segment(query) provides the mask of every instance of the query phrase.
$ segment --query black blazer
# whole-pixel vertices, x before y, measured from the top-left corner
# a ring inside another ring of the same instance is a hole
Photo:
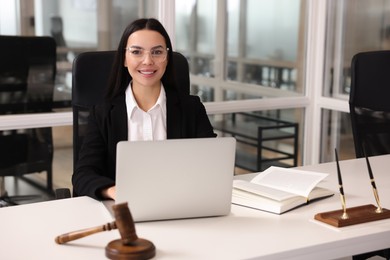
[[[87,132],[84,138],[83,144],[79,153],[79,159],[72,177],[73,191],[75,196],[81,196],[85,195],[97,199],[101,199],[100,194],[101,189],[115,185],[116,144],[120,141],[128,139],[128,127],[127,114],[125,100],[125,94],[123,93],[112,101],[93,107],[90,112]],[[216,137],[216,135],[206,113],[205,107],[201,102],[198,96],[180,95],[175,91],[166,89],[166,99],[167,112],[167,139]]]

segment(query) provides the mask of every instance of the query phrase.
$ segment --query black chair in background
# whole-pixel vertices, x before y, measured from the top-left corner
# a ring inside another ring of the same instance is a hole
[[[357,54],[353,57],[351,67],[351,89],[349,102],[356,157],[364,157],[363,145],[365,145],[365,149],[368,156],[386,154],[390,154],[390,104],[389,100],[390,94],[390,51],[371,51]]]
[[[351,89],[349,101],[351,121],[353,134],[356,157],[372,156],[386,154],[390,154],[390,55],[390,51],[372,51],[359,53],[354,56],[351,63]],[[353,257],[354,260],[366,259],[373,256],[381,256],[390,259],[390,249],[386,249],[359,255]]]
[[[73,119],[73,161],[75,166],[79,157],[79,152],[86,130],[88,116],[90,107],[103,102],[105,90],[107,85],[109,76],[116,52],[117,51],[98,51],[96,52],[88,52],[82,53],[76,57],[73,63],[72,80],[72,97]],[[175,76],[176,81],[182,92],[189,95],[190,91],[189,66],[187,59],[181,54],[173,51],[173,57]]]
[[[0,115],[6,115],[34,113],[43,113],[52,112],[53,95],[56,70],[56,44],[53,38],[49,37],[5,36],[0,36]],[[53,147],[52,130],[50,127],[30,129],[10,130],[0,131],[0,177],[9,176],[20,177],[34,185],[45,190],[49,194],[53,194],[52,175]],[[26,174],[35,173],[45,171],[47,174],[47,183],[45,188],[27,178],[21,177]],[[13,204],[12,198],[5,198],[11,204]]]
[[[51,24],[50,31],[51,35],[54,39],[56,41],[57,47],[65,47],[67,46],[63,33],[63,21],[61,17],[59,16],[51,16],[50,19]],[[64,52],[57,55],[57,60],[62,61],[66,61],[67,59],[67,52]]]

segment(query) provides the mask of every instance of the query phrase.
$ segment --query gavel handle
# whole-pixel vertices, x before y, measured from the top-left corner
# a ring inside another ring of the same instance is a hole
[[[62,244],[81,238],[100,232],[105,231],[109,231],[117,228],[115,221],[114,222],[108,223],[104,225],[85,229],[77,231],[75,231],[63,234],[55,238],[55,242],[58,244]]]

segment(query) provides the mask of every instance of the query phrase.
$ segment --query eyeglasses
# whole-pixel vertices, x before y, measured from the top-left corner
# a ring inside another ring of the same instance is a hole
[[[169,49],[169,48],[164,49],[163,47],[159,47],[153,48],[150,50],[146,50],[142,48],[138,47],[126,47],[125,50],[129,53],[132,58],[133,59],[137,61],[143,61],[148,53],[150,54],[153,61],[157,63],[160,63],[165,61],[166,60]]]

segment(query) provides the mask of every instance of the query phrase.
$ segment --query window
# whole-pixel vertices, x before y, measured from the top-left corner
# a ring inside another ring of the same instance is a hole
[[[389,49],[390,29],[390,0],[378,1],[350,0],[332,0],[328,2],[328,15],[326,53],[325,68],[325,82],[323,88],[323,96],[345,101],[346,104],[349,98],[350,84],[350,67],[352,58],[356,53],[361,52],[374,50]],[[349,114],[341,111],[333,111],[328,107],[322,111],[321,158],[322,161],[328,161],[332,160],[334,152],[333,148],[338,147],[341,151],[341,156],[348,154],[348,158],[355,158],[355,152],[353,148],[352,130],[350,124]],[[351,148],[349,151],[347,147]]]

